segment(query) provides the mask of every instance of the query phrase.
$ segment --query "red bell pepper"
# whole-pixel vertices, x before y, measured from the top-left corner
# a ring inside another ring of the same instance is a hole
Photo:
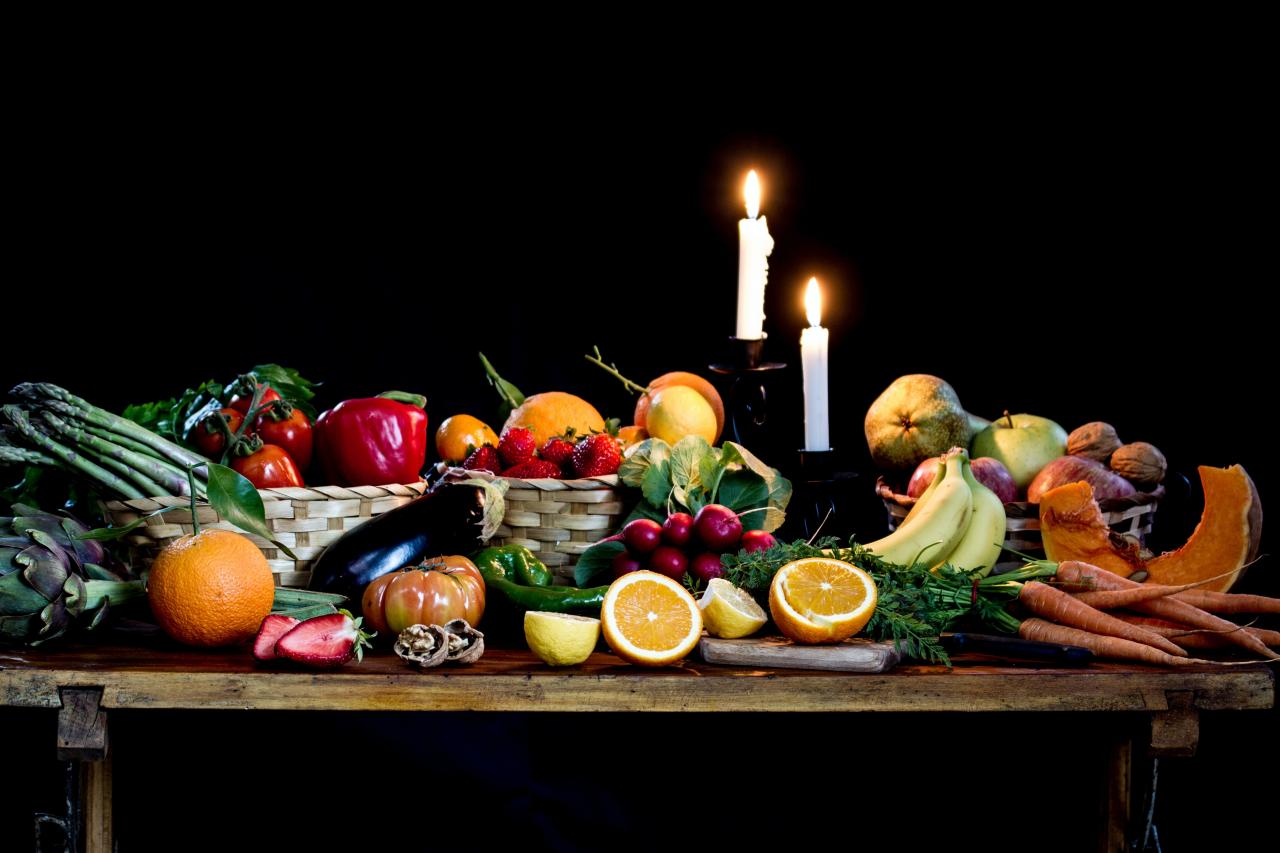
[[[398,484],[416,482],[425,464],[428,445],[426,403],[424,396],[392,391],[375,397],[347,400],[323,413],[315,423],[315,448],[327,477],[332,484],[347,486]]]

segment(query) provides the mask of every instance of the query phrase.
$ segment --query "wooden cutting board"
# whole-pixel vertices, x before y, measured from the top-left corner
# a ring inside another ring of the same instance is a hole
[[[871,673],[885,672],[898,663],[902,657],[892,644],[854,638],[835,645],[801,645],[781,637],[751,638],[729,640],[703,637],[698,646],[703,660],[710,663],[753,666],[767,668],[796,668]]]

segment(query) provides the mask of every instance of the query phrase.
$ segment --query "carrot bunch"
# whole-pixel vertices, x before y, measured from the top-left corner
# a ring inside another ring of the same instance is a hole
[[[1280,600],[1261,596],[1220,593],[1196,589],[1196,584],[1172,586],[1135,582],[1098,567],[1078,561],[1051,562],[1038,561],[1029,565],[1054,575],[1054,584],[1033,580],[1018,585],[1017,600],[1034,617],[1019,621],[1007,613],[999,617],[1000,626],[1027,639],[1073,645],[1091,649],[1098,657],[1146,662],[1173,666],[1214,662],[1188,657],[1187,648],[1228,648],[1236,645],[1271,661],[1280,659],[1268,646],[1280,644],[1280,632],[1248,628],[1219,617],[1218,613],[1280,613]]]

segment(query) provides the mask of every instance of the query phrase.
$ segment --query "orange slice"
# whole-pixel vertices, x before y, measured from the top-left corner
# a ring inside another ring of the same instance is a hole
[[[693,597],[682,585],[668,577],[651,571],[636,571],[624,575],[612,583],[607,592],[601,609],[601,624],[606,641],[616,655],[631,663],[646,666],[661,666],[674,663],[684,658],[698,644],[703,628],[702,615]]]
[[[877,590],[874,581],[867,572],[851,564],[830,558],[812,557],[794,561],[785,565],[776,573],[770,587],[769,600],[771,616],[783,634],[799,643],[825,643],[838,642],[856,634],[869,622],[876,608]]]

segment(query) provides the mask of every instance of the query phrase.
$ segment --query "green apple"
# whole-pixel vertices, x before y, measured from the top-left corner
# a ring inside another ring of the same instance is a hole
[[[1004,416],[994,421],[973,438],[970,454],[973,458],[985,456],[997,459],[1008,469],[1020,491],[1025,491],[1038,472],[1051,461],[1065,455],[1068,435],[1060,425],[1049,419],[1027,414],[1010,415],[1006,412]]]

